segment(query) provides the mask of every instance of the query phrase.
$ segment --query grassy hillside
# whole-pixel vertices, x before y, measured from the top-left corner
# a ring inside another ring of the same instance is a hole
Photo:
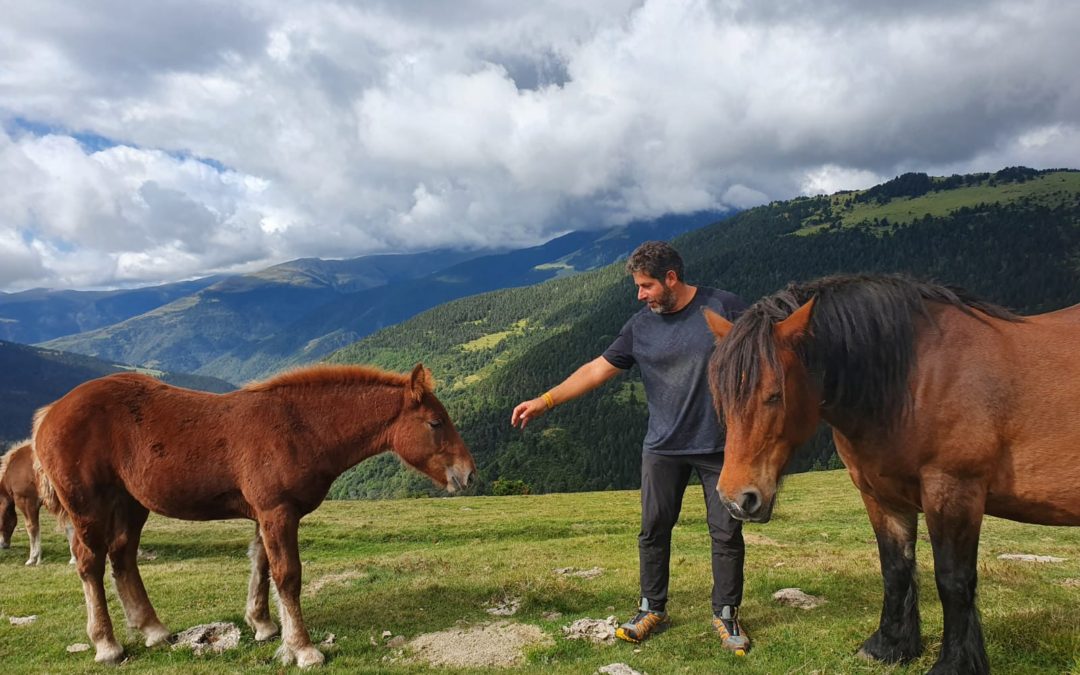
[[[469,629],[497,619],[485,610],[508,599],[521,601],[510,625],[539,627],[551,642],[528,650],[524,665],[514,672],[577,675],[619,661],[647,673],[923,673],[932,665],[940,647],[943,614],[935,592],[930,548],[923,528],[917,552],[926,655],[906,668],[864,664],[853,653],[877,625],[881,595],[876,548],[861,502],[845,473],[832,471],[790,477],[773,523],[747,527],[747,583],[742,615],[756,646],[744,660],[722,653],[710,627],[708,539],[700,488],[688,489],[681,524],[675,529],[670,604],[674,628],[639,647],[621,642],[601,646],[562,638],[562,627],[579,618],[627,617],[637,602],[638,493],[629,491],[513,497],[475,497],[378,502],[328,502],[304,520],[300,532],[304,577],[303,612],[316,643],[333,633],[325,673],[433,673],[407,646],[389,646],[384,631],[409,641],[423,634],[454,628]],[[985,524],[980,552],[979,601],[990,661],[995,672],[1026,675],[1080,673],[1080,557],[1080,529],[1029,526],[991,518]],[[23,567],[28,542],[20,531],[11,550],[0,551],[0,648],[6,673],[117,672],[92,665],[92,652],[66,653],[67,645],[87,642],[81,584],[68,564],[65,543],[46,517],[42,568]],[[245,552],[254,528],[248,522],[188,523],[151,517],[142,546],[156,558],[140,563],[143,576],[160,618],[174,631],[215,620],[242,623],[248,568]],[[278,643],[256,644],[245,626],[239,649],[222,655],[199,657],[165,648],[145,649],[135,635],[126,635],[115,595],[109,592],[113,620],[129,657],[121,670],[133,673],[281,673],[272,656]],[[826,599],[825,605],[810,611],[780,606],[771,595],[789,586]],[[1042,564],[998,560],[1003,553],[1030,553],[1068,558],[1064,563]],[[554,571],[565,568],[603,570],[595,578],[575,578]],[[477,668],[444,668],[433,672],[469,673],[506,671]],[[6,617],[38,616],[31,626],[12,626]]]
[[[674,240],[686,260],[688,281],[729,289],[752,301],[791,282],[838,272],[903,272],[965,287],[979,295],[1025,313],[1048,311],[1080,301],[1080,172],[1007,169],[1002,172],[943,179],[901,177],[867,191],[776,202],[695,231]],[[596,271],[527,288],[479,295],[444,305],[375,334],[333,355],[332,361],[372,363],[402,371],[423,360],[441,382],[439,392],[477,458],[487,484],[500,477],[524,481],[536,492],[637,487],[640,445],[647,419],[636,369],[580,400],[559,408],[521,432],[509,427],[510,411],[517,402],[540,394],[608,346],[625,321],[639,307],[630,281],[617,264]],[[426,490],[424,484],[385,461],[364,465],[340,479],[332,494],[339,497],[401,496]],[[794,470],[829,465],[833,453],[826,434],[821,434],[795,459]],[[862,220],[848,223],[835,204],[849,203]]]

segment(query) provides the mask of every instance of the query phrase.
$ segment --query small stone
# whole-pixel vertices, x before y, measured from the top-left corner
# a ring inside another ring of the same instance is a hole
[[[597,672],[606,675],[641,675],[643,674],[624,663],[613,663],[599,668]]]
[[[773,599],[784,605],[795,607],[806,610],[816,608],[827,601],[822,597],[810,595],[797,588],[786,588],[778,591],[773,594]]]
[[[14,626],[23,626],[33,624],[37,620],[38,616],[36,615],[28,615],[30,616],[20,617],[10,616],[9,619],[10,624]]]
[[[196,655],[201,655],[207,652],[219,653],[236,648],[239,644],[240,636],[240,630],[236,625],[230,622],[217,622],[209,624],[199,625],[188,629],[177,635],[172,649],[191,648]]]
[[[332,633],[328,633],[324,639],[321,644],[324,645],[333,645],[336,640],[336,636]]]
[[[544,613],[540,616],[545,620],[550,621],[557,621],[563,617],[562,613],[557,611],[549,611]]]
[[[612,643],[615,639],[615,633],[618,623],[615,616],[610,616],[603,620],[586,618],[578,619],[569,625],[562,628],[564,634],[567,639],[582,639],[597,643]]]
[[[381,635],[382,638],[385,639],[391,638],[393,634],[392,632],[388,630],[384,630]]]
[[[404,636],[399,635],[394,637],[387,642],[387,647],[395,649],[403,647],[406,643]]]
[[[75,643],[66,647],[66,651],[69,653],[77,653],[86,651],[90,649],[90,645],[83,643]]]

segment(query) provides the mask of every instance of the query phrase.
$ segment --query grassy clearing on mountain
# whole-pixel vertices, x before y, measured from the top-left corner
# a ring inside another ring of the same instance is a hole
[[[927,654],[910,666],[896,668],[860,662],[853,653],[878,624],[881,584],[873,536],[859,498],[843,471],[790,476],[773,523],[748,526],[747,584],[743,612],[755,649],[743,660],[723,653],[710,629],[708,540],[699,485],[689,487],[681,521],[674,533],[670,608],[675,624],[667,633],[642,645],[593,643],[565,639],[561,628],[580,618],[626,617],[636,604],[638,495],[635,491],[365,502],[327,502],[304,520],[300,533],[305,585],[304,612],[315,643],[334,635],[325,672],[392,673],[433,672],[409,645],[439,645],[439,631],[473,641],[486,635],[545,636],[520,650],[523,663],[514,672],[589,673],[618,661],[650,674],[722,671],[737,673],[922,673],[932,665],[940,645],[942,622],[924,526],[918,553]],[[1080,528],[1038,527],[989,518],[982,534],[979,598],[991,664],[998,673],[1080,673],[1080,588],[1069,581],[1080,578]],[[45,565],[25,568],[25,533],[17,534],[13,548],[0,553],[0,653],[6,672],[117,672],[93,665],[92,652],[67,653],[66,646],[86,642],[85,613],[78,577],[68,565],[65,543],[46,517]],[[140,564],[148,590],[164,623],[175,631],[217,620],[241,624],[249,569],[245,551],[255,526],[246,522],[191,523],[151,517],[142,547],[156,557]],[[144,648],[136,636],[125,632],[120,605],[110,590],[112,616],[129,657],[124,672],[281,672],[273,655],[278,641],[258,645],[244,626],[239,648],[219,655],[196,656],[188,651]],[[777,590],[795,586],[828,602],[812,611],[782,606],[771,598]],[[1029,553],[1067,558],[1061,563],[1022,563],[997,559],[1002,553]],[[448,673],[503,672],[498,668],[464,665],[437,669]],[[515,604],[520,608],[511,616],[494,616],[487,610]],[[9,617],[39,616],[31,625],[10,625]],[[475,658],[489,658],[499,644],[485,644]],[[590,571],[577,577],[564,568]]]

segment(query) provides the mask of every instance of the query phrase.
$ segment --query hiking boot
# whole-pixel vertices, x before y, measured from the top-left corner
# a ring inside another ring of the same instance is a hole
[[[738,607],[727,605],[722,608],[721,615],[713,618],[713,625],[722,641],[722,647],[733,652],[738,656],[745,656],[750,649],[750,640],[748,635],[743,629],[738,618]]]
[[[659,634],[671,626],[670,619],[666,611],[658,612],[652,611],[647,600],[643,598],[639,613],[632,619],[621,625],[615,632],[616,637],[634,643],[640,643],[652,634]]]

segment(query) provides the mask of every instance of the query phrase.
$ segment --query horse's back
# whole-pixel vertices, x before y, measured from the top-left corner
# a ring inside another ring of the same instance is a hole
[[[3,484],[3,489],[14,497],[20,497],[31,500],[37,500],[36,480],[33,465],[32,446],[28,443],[22,443],[10,451],[4,459],[3,464],[0,468],[0,480]]]
[[[1080,305],[1014,322],[978,316],[973,317],[951,310],[943,317],[941,338],[919,354],[924,387],[915,386],[924,398],[917,405],[927,424],[925,442],[945,450],[937,461],[952,463],[960,470],[988,474],[987,513],[1020,521],[1050,524],[1080,524],[1080,493],[1074,489],[1080,482],[1080,318]],[[971,465],[962,468],[954,463],[964,461]]]
[[[1026,318],[1030,321],[1038,323],[1058,323],[1080,324],[1080,304],[1076,304],[1071,306],[1045,313],[1028,317]]]
[[[43,469],[60,492],[77,492],[88,484],[127,494],[144,507],[159,514],[191,521],[250,516],[241,495],[236,476],[246,467],[259,466],[258,458],[252,459],[250,443],[245,441],[244,420],[253,415],[246,398],[205,393],[171,386],[145,376],[124,373],[83,383],[50,407],[38,428],[34,439]]]

